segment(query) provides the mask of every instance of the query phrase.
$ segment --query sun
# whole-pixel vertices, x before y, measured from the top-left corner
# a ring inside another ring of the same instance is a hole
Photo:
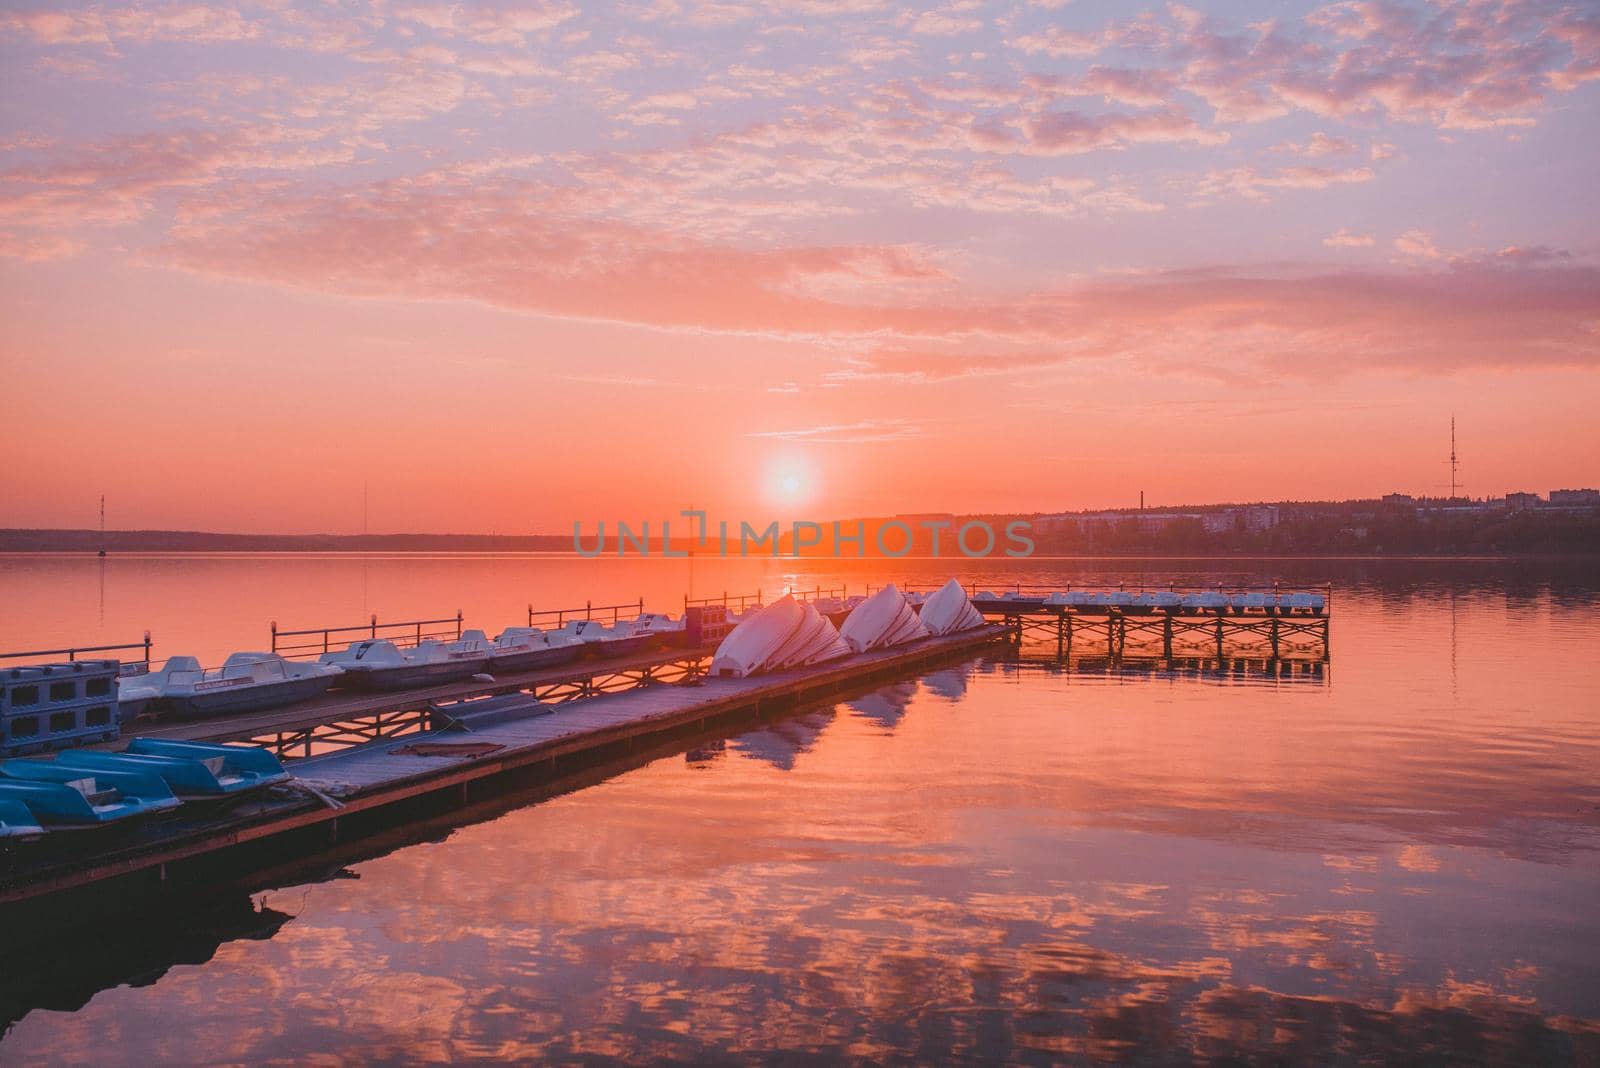
[[[787,455],[774,458],[767,463],[764,481],[767,496],[770,502],[776,505],[792,508],[809,502],[815,496],[817,481],[815,468],[804,456]]]

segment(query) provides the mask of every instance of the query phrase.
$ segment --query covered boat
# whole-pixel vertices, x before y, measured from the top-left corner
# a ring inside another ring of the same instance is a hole
[[[852,650],[859,653],[874,649],[892,647],[927,636],[928,632],[921,623],[916,612],[896,586],[891,583],[870,596],[854,609],[840,629],[840,633]]]
[[[539,628],[525,627],[509,627],[502,631],[489,646],[488,670],[492,673],[525,671],[567,663],[578,658],[583,652],[585,645],[581,638],[560,632],[545,632]],[[470,630],[467,634],[482,634]]]
[[[761,672],[818,663],[848,655],[850,651],[831,622],[814,608],[787,595],[746,617],[722,642],[713,657],[711,674],[721,676],[744,677]]]
[[[231,714],[276,707],[313,697],[330,689],[342,672],[339,667],[318,663],[293,662],[273,653],[242,652],[229,655],[220,669],[204,670],[196,658],[188,656],[170,657],[159,671],[119,681],[119,701],[140,703],[154,710],[199,717]]]
[[[930,635],[944,635],[981,626],[986,622],[983,616],[972,604],[965,590],[957,580],[952,578],[949,582],[926,598],[920,612],[920,621]]]
[[[464,639],[453,642],[425,641],[414,647],[402,648],[387,640],[367,640],[353,644],[341,652],[323,654],[319,662],[341,668],[345,674],[338,680],[340,685],[362,690],[396,690],[428,686],[468,677],[484,670],[490,658],[488,643],[480,638]]]

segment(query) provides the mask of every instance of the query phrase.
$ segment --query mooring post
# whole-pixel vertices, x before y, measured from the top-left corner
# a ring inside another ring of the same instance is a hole
[[[1270,621],[1270,628],[1269,633],[1273,659],[1276,660],[1279,655],[1279,620],[1277,616],[1273,615]]]
[[[150,668],[151,664],[151,658],[152,640],[150,631],[146,630],[143,637],[144,653],[144,661],[147,672]]]
[[[456,633],[456,637],[459,641],[463,632],[463,610],[458,608],[456,615],[456,622],[457,626]]]
[[[274,619],[270,623],[271,645],[271,652],[276,654],[277,650],[277,645],[278,625]],[[147,646],[146,659],[148,663],[148,644]],[[147,634],[147,642],[148,640],[148,632]]]
[[[370,635],[372,639],[376,639],[377,616],[374,612],[370,618]],[[328,639],[328,634],[325,629],[325,646]]]
[[[1169,661],[1172,657],[1173,623],[1172,616],[1169,614],[1165,616],[1163,624],[1163,657]]]
[[[1224,619],[1220,614],[1216,620],[1216,654],[1220,666],[1223,655],[1224,633]]]

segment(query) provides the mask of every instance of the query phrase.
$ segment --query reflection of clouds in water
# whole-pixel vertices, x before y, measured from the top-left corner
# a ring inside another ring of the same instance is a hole
[[[918,680],[909,680],[880,688],[874,692],[849,700],[847,704],[857,716],[871,721],[888,731],[892,731],[900,722],[910,704],[918,693],[919,685]]]
[[[746,756],[786,771],[793,769],[799,755],[810,751],[824,730],[834,717],[834,711],[830,708],[787,718],[771,725],[736,736],[730,742],[731,747]]]
[[[1455,697],[1376,615],[1336,631],[1353,650],[1336,686],[1226,686],[1171,678],[1125,685],[1063,673],[1015,671],[987,660],[923,678],[930,695],[959,680],[966,694],[926,716],[882,691],[835,721],[831,709],[762,725],[728,743],[746,759],[718,759],[714,744],[687,758],[663,759],[583,790],[358,866],[362,879],[271,895],[300,917],[268,942],[225,945],[205,968],[172,968],[154,988],[105,990],[75,1017],[35,1011],[0,1046],[4,1059],[299,1061],[320,1050],[360,1059],[804,1059],[1262,1061],[1403,1061],[1422,1052],[1442,1062],[1600,1062],[1595,918],[1595,726],[1586,643],[1550,643],[1550,655],[1574,657],[1532,680],[1489,658]]]

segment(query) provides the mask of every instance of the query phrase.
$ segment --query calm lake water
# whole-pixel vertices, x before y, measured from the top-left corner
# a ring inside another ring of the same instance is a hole
[[[743,561],[595,561],[530,557],[10,557],[0,557],[0,649],[130,640],[151,628],[158,657],[263,647],[271,618],[288,627],[463,613],[491,632],[538,607],[638,598],[661,609],[710,593],[957,575],[980,582],[1335,582],[1330,658],[1305,651],[1270,669],[1260,649],[1217,664],[1203,645],[1173,663],[1079,646],[1062,661],[1049,644],[968,662],[564,785],[566,792],[498,806],[257,893],[220,896],[215,911],[53,945],[48,985],[20,979],[41,960],[5,961],[0,1062],[170,1063],[483,1060],[990,1061],[1600,1063],[1600,572],[1592,565],[1417,561],[1029,561],[985,570],[966,561],[906,561],[892,568]]]

